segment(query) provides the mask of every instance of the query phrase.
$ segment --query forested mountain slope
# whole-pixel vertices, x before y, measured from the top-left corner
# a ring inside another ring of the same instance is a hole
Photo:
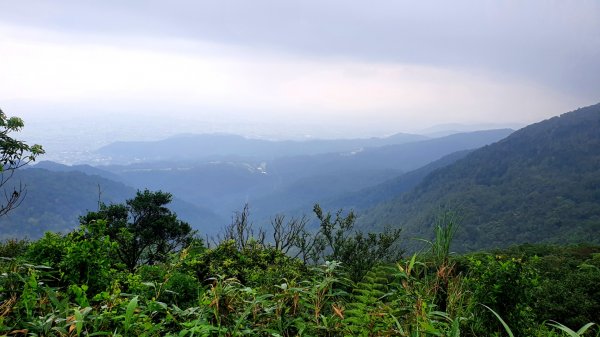
[[[277,213],[282,213],[293,216],[300,216],[311,213],[316,202],[324,209],[334,210],[338,209],[351,210],[359,213],[363,210],[368,209],[382,202],[394,199],[397,195],[406,192],[415,186],[432,171],[450,164],[470,153],[473,150],[463,150],[451,154],[415,170],[400,175],[393,172],[383,172],[378,176],[370,172],[361,171],[332,173],[328,175],[316,176],[301,180],[283,190],[251,202],[252,212],[262,217],[263,222]],[[360,184],[367,187],[357,189]],[[387,175],[389,179],[382,179]]]
[[[121,178],[117,175],[105,170],[89,165],[85,164],[81,165],[66,165],[46,160],[44,160],[39,162],[32,166],[25,167],[25,169],[29,168],[44,169],[55,172],[79,172],[84,173],[88,175],[95,175],[111,180],[121,182]]]
[[[366,212],[360,219],[363,226],[371,228],[387,222],[405,228],[405,238],[417,236],[422,237],[429,235],[434,217],[447,209],[456,212],[461,220],[461,227],[456,238],[459,249],[473,249],[508,245],[521,242],[578,242],[583,241],[600,242],[600,103],[534,124],[517,131],[503,140],[475,151],[453,164],[433,172],[411,191],[389,202],[382,203]]]
[[[63,172],[52,171],[38,168],[24,169],[16,171],[7,185],[21,183],[26,186],[27,192],[20,206],[10,212],[6,216],[0,217],[0,239],[4,238],[27,237],[35,239],[41,237],[45,231],[65,232],[77,226],[79,216],[98,209],[98,200],[107,204],[114,203],[120,203],[135,196],[136,189],[96,175],[90,175],[76,171],[64,171],[64,168],[56,167]],[[178,214],[181,219],[189,222],[194,228],[198,228],[203,233],[215,233],[225,222],[209,210],[203,209],[180,200],[174,199],[171,208]]]
[[[435,170],[447,166],[468,155],[472,150],[464,150],[452,153],[424,166],[379,184],[362,189],[360,191],[337,196],[333,198],[321,202],[321,206],[330,209],[349,209],[358,210],[370,208],[385,201],[392,199],[401,194],[410,190],[420,183],[426,176]]]

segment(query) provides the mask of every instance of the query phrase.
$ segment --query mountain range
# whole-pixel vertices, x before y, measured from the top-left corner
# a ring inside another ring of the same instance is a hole
[[[211,158],[249,157],[253,158],[258,157],[269,159],[286,156],[309,155],[323,153],[345,152],[367,147],[372,147],[413,142],[428,139],[426,136],[402,133],[398,133],[387,137],[377,138],[377,137],[357,139],[334,139],[330,140],[318,139],[301,141],[253,139],[237,135],[225,134],[183,134],[159,141],[117,142],[102,147],[95,152],[109,158],[112,163],[131,163],[137,161],[170,161],[195,160]]]
[[[111,165],[97,166],[84,165],[68,166],[50,162],[41,162],[32,168],[18,170],[11,181],[27,183],[28,193],[21,206],[0,220],[1,237],[24,236],[39,237],[44,230],[64,231],[77,225],[79,216],[98,207],[98,200],[106,203],[121,202],[134,196],[136,189],[162,190],[174,194],[173,210],[203,234],[214,235],[227,223],[233,213],[249,203],[252,218],[264,225],[274,214],[309,215],[315,202],[327,210],[352,209],[359,215],[357,225],[363,231],[378,231],[386,224],[402,227],[405,247],[417,247],[413,237],[429,238],[436,218],[447,212],[453,212],[460,223],[455,242],[455,250],[474,250],[526,242],[600,242],[600,157],[600,103],[530,125],[517,131],[505,129],[468,132],[433,138],[403,134],[382,138],[342,140],[278,141],[259,140],[229,135],[186,135],[157,142],[114,143],[97,151],[113,160]]]
[[[374,186],[458,150],[476,148],[498,140],[510,134],[513,130],[492,130],[452,135],[436,139],[415,138],[410,143],[403,134],[383,139],[306,141],[311,144],[329,144],[319,151],[344,144],[346,150],[353,146],[369,144],[373,146],[357,148],[351,151],[273,157],[273,152],[258,156],[231,156],[217,160],[211,155],[220,149],[229,147],[231,138],[243,143],[246,153],[260,153],[268,144],[280,146],[280,142],[248,140],[242,137],[184,136],[178,138],[189,146],[206,147],[206,144],[195,144],[191,140],[214,141],[210,152],[197,152],[195,156],[184,155],[173,160],[144,161],[123,165],[96,166],[84,165],[68,166],[43,160],[32,168],[20,171],[15,181],[24,181],[29,187],[28,196],[21,207],[4,219],[0,219],[0,226],[6,235],[26,235],[37,238],[46,230],[65,230],[76,225],[78,216],[98,208],[98,197],[104,203],[121,202],[134,196],[136,189],[160,190],[172,193],[176,197],[172,207],[180,217],[191,223],[203,234],[214,235],[228,222],[234,212],[249,204],[254,218],[262,224],[278,213],[310,213],[314,203]],[[155,142],[137,144],[143,148],[152,147]],[[258,150],[251,150],[253,144],[259,144]],[[225,144],[218,143],[219,139],[226,140]],[[174,150],[163,155],[174,155]]]
[[[283,213],[341,194],[355,191],[378,184],[427,164],[453,152],[476,148],[495,142],[509,135],[514,130],[502,129],[457,134],[440,138],[423,140],[406,143],[363,148],[351,151],[278,157],[272,159],[260,156],[231,158],[224,160],[202,160],[207,154],[201,153],[191,161],[189,156],[172,161],[152,161],[135,164],[106,166],[101,168],[121,177],[121,181],[133,187],[168,191],[181,198],[197,205],[209,208],[224,217],[230,216],[233,211],[241,209],[248,202],[257,219],[264,220],[276,213]],[[222,145],[215,143],[213,147],[217,149]],[[313,207],[308,207],[308,213]]]

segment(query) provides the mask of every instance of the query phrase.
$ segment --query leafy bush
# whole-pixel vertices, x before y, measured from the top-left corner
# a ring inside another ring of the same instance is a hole
[[[29,261],[36,264],[48,266],[57,273],[53,286],[84,285],[89,289],[90,293],[95,294],[104,290],[110,285],[114,275],[114,269],[118,267],[115,263],[115,257],[116,243],[112,242],[108,236],[104,234],[106,224],[103,220],[80,226],[80,227],[67,235],[63,235],[47,232],[43,238],[31,244],[25,257]]]
[[[3,242],[0,242],[0,257],[10,258],[14,258],[23,255],[27,250],[30,244],[29,240],[25,239],[7,239]]]
[[[155,300],[166,303],[171,303],[181,308],[187,308],[198,304],[199,292],[201,292],[202,287],[196,278],[190,275],[174,270],[168,265],[154,265],[152,266],[143,266],[135,273],[140,277],[129,283],[130,291],[143,296],[145,298]]]
[[[25,256],[26,260],[39,264],[43,264],[54,268],[58,268],[58,266],[62,261],[66,251],[66,241],[64,236],[58,233],[50,232],[46,232],[42,238],[35,242],[31,243]]]
[[[482,254],[475,254],[466,257],[461,263],[466,263],[467,275],[465,281],[472,294],[472,311],[475,316],[475,321],[472,326],[475,334],[489,335],[502,330],[502,327],[491,313],[479,305],[483,304],[491,308],[502,317],[512,323],[519,335],[527,335],[527,329],[534,325],[535,316],[531,307],[533,302],[533,290],[539,285],[539,276],[535,269],[525,260],[502,255]]]
[[[234,278],[243,284],[255,287],[266,287],[271,288],[285,279],[291,280],[300,277],[307,270],[299,260],[291,258],[273,247],[266,247],[256,242],[248,244],[240,250],[234,240],[228,240],[211,249],[207,249],[198,255],[191,255],[183,265],[194,273],[197,279],[202,282],[214,277]]]

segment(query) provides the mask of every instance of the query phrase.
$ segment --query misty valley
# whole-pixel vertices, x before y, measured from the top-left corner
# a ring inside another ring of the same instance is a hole
[[[22,126],[22,121],[3,114],[3,188],[8,192],[0,220],[1,235],[0,324],[3,333],[50,336],[113,334],[122,335],[234,336],[238,335],[277,336],[460,336],[516,335],[523,336],[580,336],[597,334],[600,309],[600,131],[600,103],[515,130],[497,129],[431,135],[399,134],[380,138],[285,141],[254,139],[225,134],[187,134],[156,141],[116,142],[95,150],[100,162],[69,165],[43,160],[43,148],[11,138]]]

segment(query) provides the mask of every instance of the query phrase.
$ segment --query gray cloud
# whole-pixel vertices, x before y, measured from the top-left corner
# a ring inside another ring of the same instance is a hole
[[[287,53],[329,58],[352,59],[381,62],[396,62],[483,69],[497,76],[520,77],[560,89],[571,94],[592,98],[600,92],[600,14],[600,2],[592,1],[565,2],[553,1],[346,1],[305,0],[301,1],[256,0],[176,1],[64,1],[4,1],[1,6],[0,21],[70,32],[87,32],[91,34],[177,37],[267,49]]]

